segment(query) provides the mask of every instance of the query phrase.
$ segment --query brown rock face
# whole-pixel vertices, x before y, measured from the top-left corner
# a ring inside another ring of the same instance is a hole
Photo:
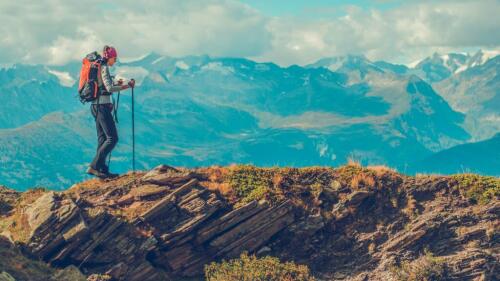
[[[495,280],[499,273],[499,226],[500,204],[497,197],[483,205],[472,203],[456,188],[452,179],[445,177],[408,177],[389,171],[372,172],[366,169],[285,169],[267,191],[274,192],[273,200],[254,200],[244,204],[235,204],[238,199],[232,194],[223,196],[215,189],[206,188],[216,182],[206,170],[187,170],[162,165],[145,174],[127,174],[109,182],[93,180],[76,185],[64,192],[46,191],[26,199],[19,193],[4,189],[0,189],[0,203],[4,202],[0,221],[9,227],[4,228],[25,251],[57,268],[75,266],[92,280],[109,280],[108,276],[114,280],[177,280],[188,277],[201,278],[204,265],[215,260],[237,257],[244,251],[264,253],[307,264],[320,280],[395,280],[393,269],[420,259],[429,252],[443,260],[443,280]],[[358,172],[374,180],[375,184],[351,186],[351,179]],[[262,185],[263,181],[251,180]]]
[[[77,265],[84,273],[106,273],[118,280],[175,280],[180,276],[198,276],[202,274],[204,264],[219,258],[236,256],[245,251],[254,251],[266,243],[274,235],[293,221],[292,207],[288,200],[275,207],[263,202],[253,202],[240,208],[232,210],[225,199],[201,186],[192,172],[179,170],[166,166],[161,166],[144,175],[140,176],[129,175],[113,182],[102,183],[95,188],[77,186],[64,193],[46,192],[22,211],[22,217],[26,219],[29,227],[29,233],[25,240],[25,248],[43,260],[55,266]]]
[[[0,186],[0,216],[2,216],[6,214],[8,214],[8,212],[12,210],[13,206],[20,195],[19,192],[14,191],[7,188],[1,185]]]

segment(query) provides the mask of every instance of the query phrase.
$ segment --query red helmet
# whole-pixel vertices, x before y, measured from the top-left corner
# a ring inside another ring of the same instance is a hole
[[[111,46],[105,46],[103,52],[103,54],[104,58],[108,59],[112,58],[116,58],[117,56],[117,52],[115,48]]]

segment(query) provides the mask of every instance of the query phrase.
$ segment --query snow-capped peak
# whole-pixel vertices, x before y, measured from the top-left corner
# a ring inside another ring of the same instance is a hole
[[[475,67],[473,66],[481,65],[485,63],[490,59],[495,57],[500,54],[500,50],[486,50],[488,51],[479,50],[475,55],[470,58],[470,67]]]
[[[363,55],[346,55],[344,56],[339,56],[321,59],[314,63],[306,66],[307,67],[323,67],[327,68],[332,71],[338,71],[342,68],[347,68],[372,67],[377,67]]]
[[[479,50],[476,54],[472,55],[468,53],[458,53],[440,54],[436,53],[432,56],[420,61],[416,61],[412,63],[408,64],[408,67],[415,69],[424,68],[424,66],[430,64],[444,67],[454,74],[462,72],[472,67],[478,66],[483,64],[487,62],[488,60],[497,56],[500,54],[500,50],[489,50],[487,51]]]

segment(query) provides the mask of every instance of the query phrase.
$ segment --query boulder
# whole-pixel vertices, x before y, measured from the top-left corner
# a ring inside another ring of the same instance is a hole
[[[142,182],[165,186],[179,186],[187,182],[193,178],[194,174],[187,170],[181,170],[165,165],[160,165],[144,175],[141,179]]]

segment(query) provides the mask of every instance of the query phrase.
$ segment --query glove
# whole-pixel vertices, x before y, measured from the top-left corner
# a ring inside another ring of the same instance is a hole
[[[117,85],[121,85],[119,86],[123,85],[124,82],[123,79],[119,79],[117,82]]]
[[[133,79],[132,79],[128,82],[128,86],[131,88],[134,88],[135,84],[135,80]]]

